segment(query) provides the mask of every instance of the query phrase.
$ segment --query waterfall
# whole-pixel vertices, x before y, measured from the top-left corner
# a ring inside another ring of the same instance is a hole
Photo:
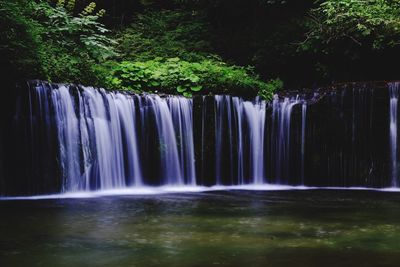
[[[301,184],[304,185],[305,183],[305,151],[306,133],[306,128],[307,108],[307,103],[305,102],[302,103],[301,123]]]
[[[64,177],[63,191],[69,190],[74,191],[79,190],[85,187],[87,183],[86,179],[82,181],[80,170],[81,154],[79,148],[79,144],[80,134],[78,117],[76,116],[74,104],[72,97],[69,93],[68,87],[62,86],[57,90],[52,91],[53,104],[55,108],[55,112],[57,119],[58,137],[60,149],[59,148],[60,158],[60,162]],[[39,95],[43,88],[38,87]],[[46,95],[45,93],[40,95]]]
[[[397,134],[398,128],[397,123],[398,105],[399,87],[400,83],[389,83],[390,99],[390,133],[391,165],[391,180],[393,188],[398,186],[398,169],[397,146]]]
[[[235,172],[233,164],[236,147],[234,147],[234,137],[235,129],[238,129],[236,124],[241,123],[236,116],[241,116],[242,111],[240,111],[241,107],[240,104],[232,107],[233,97],[221,95],[217,95],[215,98],[215,156],[216,185],[223,184],[223,180],[229,180],[229,183],[233,183],[235,179],[234,174]],[[228,172],[223,174],[222,168],[226,165],[230,166]],[[223,158],[216,155],[223,155],[225,149],[228,153],[227,158]]]
[[[171,111],[172,116],[178,143],[179,153],[180,173],[186,181],[183,183],[187,184],[196,185],[195,169],[194,154],[194,149],[192,117],[192,100],[180,97],[168,97],[168,105]]]
[[[143,174],[138,132],[138,118],[142,123],[142,130],[145,130],[145,126],[150,124],[154,116],[154,126],[157,130],[160,167],[159,178],[161,184],[181,185],[186,184],[196,185],[194,158],[194,153],[192,119],[192,100],[181,97],[171,97],[163,98],[153,95],[137,96],[86,87],[79,88],[62,85],[57,88],[51,90],[51,104],[54,108],[55,121],[59,146],[59,158],[63,184],[61,191],[68,192],[104,189],[123,188],[129,186],[140,186],[146,184]],[[43,86],[37,86],[34,92],[39,98],[39,105],[48,105],[47,88]]]
[[[127,185],[140,185],[142,181],[141,173],[137,151],[137,144],[136,133],[134,129],[135,121],[135,106],[132,98],[127,98],[119,93],[107,93],[103,90],[99,90],[92,88],[77,89],[72,93],[70,88],[62,86],[57,89],[52,90],[52,101],[55,111],[58,139],[60,146],[60,160],[64,183],[63,191],[75,191],[88,190],[92,188],[106,189],[123,187]],[[42,87],[36,87],[39,92],[46,89]]]
[[[201,113],[201,150],[200,152],[201,156],[200,160],[201,162],[200,171],[201,171],[200,175],[202,180],[204,179],[205,173],[205,167],[206,167],[205,163],[206,143],[206,133],[205,131],[206,127],[207,109],[206,100],[206,96],[202,96],[201,99],[201,104],[202,108]]]
[[[290,166],[291,161],[290,158],[291,146],[290,148],[291,134],[291,121],[293,108],[300,103],[298,97],[292,98],[286,97],[281,101],[278,96],[275,95],[273,101],[272,108],[273,106],[272,123],[272,145],[272,149],[271,154],[275,155],[275,176],[279,184],[280,183],[288,183]]]
[[[202,96],[193,99],[177,96],[142,95],[73,85],[53,85],[42,82],[31,82],[18,100],[19,114],[15,118],[19,128],[10,128],[18,136],[11,147],[16,146],[15,151],[23,151],[25,158],[17,163],[27,172],[19,172],[18,177],[14,178],[14,171],[2,162],[3,170],[7,177],[0,177],[0,190],[3,194],[92,191],[151,186],[193,186],[252,185],[256,187],[262,184],[284,185],[394,187],[398,187],[397,126],[399,83],[391,83],[388,90],[376,90],[362,86],[336,89],[325,92],[300,93],[275,95],[271,102],[261,100],[257,97],[246,98],[226,95]],[[390,101],[390,111],[387,106],[388,97]],[[386,143],[390,135],[390,148]],[[389,115],[390,127],[386,126]],[[11,152],[5,150],[3,157]],[[21,137],[21,146],[16,140]],[[27,178],[25,173],[33,174]]]
[[[242,102],[244,114],[246,119],[249,126],[250,144],[250,159],[251,169],[250,176],[255,184],[261,184],[265,182],[264,179],[265,174],[264,167],[264,142],[265,120],[266,111],[265,106],[265,102],[260,102],[256,100],[256,103],[252,103],[248,101]],[[244,145],[240,145],[241,147]]]
[[[180,161],[178,153],[178,149],[177,144],[178,144],[174,126],[173,123],[173,118],[166,99],[163,99],[158,96],[153,97],[148,97],[148,101],[150,102],[155,115],[156,121],[156,125],[159,136],[159,146],[161,162],[161,166],[163,171],[162,178],[162,182],[170,184],[182,185],[183,183],[182,169],[180,166]]]
[[[243,141],[243,127],[242,123],[243,117],[243,108],[244,106],[241,99],[237,97],[235,97],[232,99],[235,110],[234,117],[237,123],[237,128],[236,126],[237,132],[236,136],[237,152],[237,158],[236,162],[237,170],[236,174],[237,176],[237,183],[239,184],[243,184],[245,183],[244,174],[244,167],[245,165],[244,160],[245,156],[244,153],[244,149],[245,145]],[[249,102],[250,106],[252,105]],[[254,159],[254,154],[253,157]]]
[[[135,130],[136,122],[136,107],[133,98],[126,97],[126,96],[118,92],[115,99],[115,103],[117,107],[120,118],[121,128],[123,135],[123,141],[125,145],[125,150],[126,160],[129,164],[126,164],[127,185],[139,186],[143,184],[143,178],[141,170],[138,152],[139,148],[137,143],[136,128]]]
[[[215,131],[216,143],[215,147],[216,171],[216,184],[221,184],[223,176],[228,176],[229,179],[224,178],[232,184],[241,184],[248,183],[261,184],[265,182],[264,142],[265,136],[266,106],[265,101],[261,101],[257,98],[252,101],[246,101],[238,97],[222,96],[215,96]],[[246,127],[246,134],[242,133]],[[225,172],[222,171],[225,165]],[[247,172],[244,171],[247,166]]]
[[[215,156],[216,154],[215,160],[216,158],[215,165],[216,185],[221,184],[221,157],[219,156],[218,155],[222,155],[222,140],[223,130],[224,114],[224,110],[226,105],[222,102],[226,100],[224,96],[215,96]]]

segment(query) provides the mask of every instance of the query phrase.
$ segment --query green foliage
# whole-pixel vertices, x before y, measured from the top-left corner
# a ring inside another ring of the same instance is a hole
[[[0,58],[3,69],[17,75],[21,74],[26,77],[34,77],[41,72],[40,64],[39,63],[40,59],[37,51],[41,49],[40,45],[42,29],[37,21],[33,20],[30,15],[33,11],[33,4],[31,1],[23,0],[17,0],[13,1],[9,0],[0,0]]]
[[[47,1],[29,1],[21,0],[13,3],[9,0],[1,2],[2,19],[6,28],[5,40],[1,39],[1,48],[9,55],[11,64],[28,78],[41,78],[58,82],[72,82],[99,85],[104,84],[104,79],[99,71],[104,69],[97,66],[116,54],[113,50],[114,41],[107,37],[108,30],[98,21],[99,17],[95,15],[83,15],[75,17],[60,3],[52,7]],[[26,54],[12,55],[13,51],[26,51]],[[14,33],[24,33],[23,37]],[[65,5],[69,6],[72,1],[68,1]],[[24,70],[33,70],[26,74]]]
[[[106,11],[103,9],[101,9],[96,12],[96,8],[97,6],[96,2],[90,2],[85,6],[84,6],[80,12],[77,12],[77,8],[79,8],[79,6],[76,1],[77,0],[47,0],[51,3],[54,3],[58,7],[64,8],[72,15],[76,13],[82,16],[94,15],[94,14],[99,17],[103,17],[105,15]],[[77,1],[80,2],[82,1]]]
[[[319,7],[311,11],[311,20],[309,24],[310,31],[307,36],[307,40],[302,45],[302,49],[307,50],[313,49],[316,51],[321,50],[326,54],[335,49],[341,49],[350,47],[351,45],[344,46],[343,43],[351,43],[360,46],[366,46],[373,50],[377,50],[400,45],[400,1],[396,0],[368,0],[364,1],[356,0],[329,0],[321,3]]]
[[[98,20],[102,12],[95,10],[96,6],[93,2],[74,17],[72,12],[77,9],[73,0],[65,1],[58,1],[52,5],[45,1],[34,2],[25,0],[15,2],[7,1],[7,9],[1,11],[6,15],[2,18],[11,29],[1,43],[8,52],[9,57],[16,60],[11,62],[23,72],[27,69],[31,71],[26,78],[40,78],[52,81],[81,83],[140,92],[147,91],[182,94],[186,96],[200,93],[224,93],[256,95],[261,89],[265,98],[269,98],[274,88],[261,81],[251,68],[240,67],[225,64],[216,56],[209,53],[210,44],[207,40],[207,25],[203,23],[200,14],[184,11],[168,11],[154,12],[150,11],[138,16],[134,24],[119,34],[118,55],[112,47],[117,43],[107,36],[108,31]],[[21,56],[20,51],[27,52]],[[15,50],[15,54],[10,53]]]
[[[79,79],[78,82],[97,84],[101,83],[95,75],[93,67],[97,64],[101,63],[115,55],[113,48],[114,43],[111,39],[107,37],[108,30],[102,24],[98,22],[99,16],[89,14],[76,17],[70,15],[64,7],[52,7],[45,3],[40,3],[35,8],[36,13],[36,18],[46,30],[42,34],[43,45],[46,49],[42,55],[44,70],[49,80],[66,81],[73,81]],[[88,5],[92,8],[94,6]]]
[[[275,79],[263,84],[254,72],[264,79],[280,77],[290,86],[307,86],[312,83],[354,79],[396,79],[398,75],[395,69],[385,63],[400,55],[400,0],[322,0],[318,1],[296,0],[291,1],[273,0],[230,1],[226,0],[141,0],[137,1],[123,0],[116,1],[64,0],[0,0],[0,59],[1,67],[23,79],[45,79],[56,82],[71,82],[106,87],[111,84],[117,90],[119,81],[124,89],[176,92],[187,94],[201,92],[249,93],[261,88],[260,96],[268,97],[270,92],[281,86]],[[137,81],[130,81],[130,77],[121,77],[123,71],[131,73]],[[132,64],[145,74],[141,78],[138,70],[128,71]],[[101,20],[114,30],[110,31],[99,21]],[[254,65],[254,69],[234,66]],[[162,78],[155,78],[157,73],[162,73]],[[104,8],[112,12],[106,14]]]
[[[177,93],[189,97],[193,94],[203,93],[227,93],[245,95],[256,95],[260,89],[263,97],[270,98],[275,87],[269,85],[259,80],[257,76],[253,74],[251,69],[242,67],[225,65],[225,63],[208,59],[197,62],[190,62],[182,60],[178,58],[157,58],[153,60],[143,61],[125,61],[114,67],[112,74],[108,78],[111,87],[117,89],[131,90],[139,92],[143,90],[173,94]]]
[[[254,74],[252,69],[224,64],[220,58],[212,54],[209,39],[208,25],[203,22],[204,18],[200,13],[178,10],[164,10],[160,11],[148,11],[137,16],[135,22],[118,35],[118,46],[119,58],[122,62],[114,67],[112,73],[108,78],[109,86],[116,89],[132,90],[137,92],[146,91],[160,92],[174,94],[178,93],[189,97],[193,94],[206,93],[223,93],[256,95],[259,89],[264,89],[266,99],[270,97],[272,91],[268,93],[267,85]]]
[[[163,57],[167,58],[178,57],[184,60],[193,61],[197,61],[206,58],[211,50],[208,40],[208,33],[207,26],[203,21],[201,15],[195,12],[176,10],[162,10],[160,11],[148,11],[143,14],[138,14],[131,26],[127,28],[118,35],[118,49],[121,60],[133,60],[144,61],[153,59],[156,57]]]
[[[261,98],[266,99],[270,99],[273,92],[275,92],[283,89],[284,84],[282,80],[278,78],[274,79],[272,79],[266,83],[266,85],[260,89],[258,94]]]

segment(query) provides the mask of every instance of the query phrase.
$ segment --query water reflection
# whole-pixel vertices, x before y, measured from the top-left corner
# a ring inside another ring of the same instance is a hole
[[[156,196],[126,196],[89,199],[73,199],[0,202],[1,217],[0,224],[0,266],[211,266],[215,265],[230,266],[331,266],[397,266],[400,259],[400,195],[391,192],[337,191],[223,192],[171,194]]]

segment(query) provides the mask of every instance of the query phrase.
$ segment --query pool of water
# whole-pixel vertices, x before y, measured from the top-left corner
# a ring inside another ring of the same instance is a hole
[[[359,266],[400,266],[400,192],[317,190],[293,191],[252,191],[234,190],[153,195],[107,196],[92,198],[25,200],[0,201],[0,266],[123,266],[241,266],[294,266],[298,267]]]

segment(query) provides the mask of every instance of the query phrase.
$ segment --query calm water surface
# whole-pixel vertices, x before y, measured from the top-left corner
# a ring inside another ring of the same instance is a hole
[[[0,266],[51,266],[200,266],[267,266],[325,267],[332,266],[400,266],[400,193],[364,191],[309,190],[305,191],[280,191],[272,192],[242,191],[172,194],[145,196],[124,196],[83,199],[36,200],[24,201],[0,201]]]

